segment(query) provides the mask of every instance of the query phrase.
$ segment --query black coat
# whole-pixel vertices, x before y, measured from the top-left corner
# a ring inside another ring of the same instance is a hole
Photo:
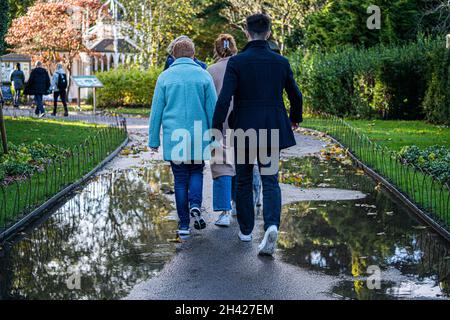
[[[243,52],[230,59],[225,74],[223,87],[218,99],[213,120],[213,127],[222,131],[222,125],[226,118],[232,97],[234,96],[234,108],[230,124],[231,128],[247,130],[254,129],[258,132],[259,129],[278,129],[280,139],[279,144],[280,150],[296,145],[291,125],[291,121],[297,123],[302,122],[302,95],[295,81],[289,60],[270,50],[268,41],[252,41],[244,48]],[[284,90],[287,92],[291,107],[289,118],[284,104],[283,95]]]
[[[19,90],[23,89],[25,82],[25,76],[22,70],[14,70],[11,75],[10,77],[10,81],[14,83],[14,86],[15,90]]]
[[[28,81],[25,88],[25,94],[30,95],[44,95],[49,94],[50,84],[50,78],[46,69],[39,67],[32,70]]]

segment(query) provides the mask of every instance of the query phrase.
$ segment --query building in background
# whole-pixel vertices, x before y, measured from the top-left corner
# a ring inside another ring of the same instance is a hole
[[[106,71],[120,66],[138,62],[138,57],[141,50],[130,36],[139,37],[138,32],[131,27],[125,20],[128,13],[124,6],[118,0],[107,0],[97,12],[97,18],[94,25],[89,25],[89,12],[80,7],[72,7],[72,17],[73,23],[77,24],[81,30],[83,37],[83,43],[88,50],[75,59],[72,69],[72,76],[91,75],[98,71]],[[69,98],[73,99],[77,97],[77,87],[71,86],[69,93]],[[89,96],[88,89],[81,89],[81,98],[85,99]]]

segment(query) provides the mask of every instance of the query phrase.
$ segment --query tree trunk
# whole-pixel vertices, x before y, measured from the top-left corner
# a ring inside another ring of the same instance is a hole
[[[0,107],[0,130],[2,142],[3,150],[3,151],[6,155],[8,153],[8,149],[7,140],[6,129],[3,114],[3,104],[1,104]]]

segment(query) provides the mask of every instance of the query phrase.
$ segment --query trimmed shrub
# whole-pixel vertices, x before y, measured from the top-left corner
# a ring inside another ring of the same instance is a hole
[[[448,114],[450,99],[448,51],[443,45],[441,40],[418,40],[417,42],[402,46],[385,46],[381,45],[368,49],[360,50],[349,47],[342,48],[329,53],[313,52],[307,53],[304,57],[300,52],[294,59],[293,64],[304,94],[306,108],[313,112],[325,112],[341,116],[361,118],[406,119],[427,119],[440,122],[449,122]]]
[[[98,89],[98,106],[106,108],[127,107],[146,107],[150,108],[157,79],[162,70],[155,68],[145,70],[135,67],[131,68],[120,68],[104,72],[100,72],[96,74],[100,81],[104,84],[104,88]]]
[[[425,114],[428,121],[438,123],[450,124],[450,50],[437,50],[431,54],[429,56],[431,66],[429,71],[427,91],[426,92],[423,104]]]

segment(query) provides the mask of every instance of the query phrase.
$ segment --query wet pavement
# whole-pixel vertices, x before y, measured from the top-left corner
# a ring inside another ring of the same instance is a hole
[[[307,269],[322,272],[340,279],[331,289],[332,293],[343,298],[360,299],[425,299],[450,298],[450,246],[430,229],[419,222],[416,217],[394,201],[385,191],[381,189],[368,177],[349,166],[342,165],[335,161],[330,165],[316,158],[299,160],[290,160],[286,165],[289,169],[297,168],[305,178],[291,183],[312,187],[326,184],[326,186],[361,190],[368,196],[357,201],[315,202],[303,202],[285,207],[281,226],[282,234],[279,240],[280,255],[283,261]],[[371,274],[367,272],[370,266],[379,268],[381,275],[380,289],[370,290],[366,283]]]
[[[403,207],[397,205],[387,193],[359,170],[335,160],[326,160],[315,157],[283,159],[282,174],[284,205],[279,247],[274,259],[257,257],[257,246],[263,235],[259,215],[253,243],[243,244],[237,238],[238,226],[234,219],[231,228],[221,229],[212,225],[216,215],[210,213],[206,216],[210,226],[203,232],[194,231],[190,238],[180,243],[175,235],[176,225],[172,202],[172,178],[168,166],[154,160],[161,156],[144,151],[138,156],[120,156],[81,191],[68,198],[58,207],[49,212],[46,218],[0,246],[0,298],[55,299],[346,299],[450,299],[450,246]],[[307,146],[300,155],[317,154],[325,144],[307,136],[297,136]],[[140,145],[145,139],[145,120],[139,121],[131,143]],[[380,289],[368,289],[371,267],[380,268]],[[210,208],[210,185],[206,184],[205,201]],[[291,151],[291,156],[298,155],[297,151]]]
[[[168,189],[171,178],[167,170],[140,171],[132,170],[105,174],[90,182],[82,191],[67,199],[63,205],[51,212],[49,218],[41,225],[36,225],[3,245],[0,251],[0,298],[29,299],[117,299],[126,296],[136,283],[146,280],[159,272],[167,261],[175,254],[176,248],[173,242],[175,238],[176,222],[169,216],[173,206],[163,195]]]

